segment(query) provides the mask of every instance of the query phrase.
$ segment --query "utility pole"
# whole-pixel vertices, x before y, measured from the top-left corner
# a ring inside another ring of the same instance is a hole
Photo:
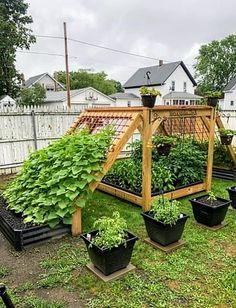
[[[70,82],[69,69],[68,58],[68,54],[67,37],[67,33],[66,22],[63,23],[64,29],[64,34],[65,50],[65,58],[66,74],[66,81],[67,97],[67,104],[70,109],[71,107],[70,90]]]

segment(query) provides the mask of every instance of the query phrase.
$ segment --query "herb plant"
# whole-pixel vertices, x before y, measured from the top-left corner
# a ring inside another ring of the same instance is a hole
[[[213,202],[217,200],[217,197],[216,197],[214,192],[212,191],[211,190],[208,194],[208,196],[207,200],[209,200],[211,204],[215,203]]]
[[[150,88],[143,86],[139,89],[139,91],[141,96],[145,95],[156,96],[161,96],[161,93],[157,90],[154,88]]]
[[[235,131],[230,129],[220,128],[218,131],[221,136],[234,136],[236,133]]]
[[[161,221],[165,224],[169,224],[172,225],[176,224],[177,221],[181,214],[179,208],[180,202],[176,200],[169,200],[162,196],[158,198],[153,201],[152,205],[151,210],[150,212],[154,215],[154,219]]]
[[[87,129],[81,130],[74,134],[67,135],[45,148],[32,153],[29,158],[24,163],[21,171],[17,177],[3,193],[9,203],[9,208],[17,213],[23,213],[25,223],[40,224],[48,223],[50,227],[54,227],[61,222],[68,224],[72,224],[72,214],[76,211],[76,207],[83,207],[91,192],[89,188],[90,183],[99,179],[96,174],[103,171],[101,165],[105,160],[106,154],[111,142],[113,134],[113,128],[108,128],[100,131],[95,134],[90,134]]]
[[[127,225],[125,219],[121,218],[119,212],[115,212],[114,211],[112,217],[103,217],[99,219],[94,223],[94,227],[99,229],[98,230],[98,234],[91,240],[91,244],[95,244],[96,245],[102,249],[112,249],[113,247],[117,247],[121,245],[126,243],[127,233]]]
[[[156,147],[160,147],[166,145],[174,145],[176,141],[176,138],[171,136],[159,135],[155,135],[153,138],[153,143]]]

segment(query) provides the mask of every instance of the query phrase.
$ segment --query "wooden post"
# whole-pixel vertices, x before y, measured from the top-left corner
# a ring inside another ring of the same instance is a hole
[[[74,214],[73,213],[72,222],[72,226],[71,228],[72,236],[77,236],[82,233],[82,225],[81,220],[82,222],[81,218],[82,214],[81,212],[81,208],[78,208]]]
[[[67,104],[69,108],[71,108],[71,104],[70,91],[70,82],[69,69],[68,58],[68,54],[67,37],[67,31],[66,24],[65,22],[63,23],[64,29],[64,34],[65,50],[65,58],[66,74],[66,81],[67,97]]]
[[[152,153],[152,131],[151,116],[152,110],[144,107],[143,112],[143,131],[142,138],[143,142],[142,157],[142,200],[143,198],[142,204],[143,210],[146,211],[150,210],[151,204],[151,175]]]
[[[212,178],[213,161],[214,145],[215,128],[216,116],[216,112],[215,108],[212,108],[210,120],[209,135],[208,154],[207,166],[206,179],[206,190],[209,191],[211,190]]]

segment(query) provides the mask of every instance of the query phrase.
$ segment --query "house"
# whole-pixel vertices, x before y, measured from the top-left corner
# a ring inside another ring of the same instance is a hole
[[[58,91],[65,90],[65,86],[61,83],[59,82],[53,77],[47,73],[44,73],[39,75],[31,77],[27,80],[25,81],[24,86],[24,87],[29,88],[36,84],[39,84],[44,87],[46,91]]]
[[[140,96],[138,96],[132,93],[125,93],[120,92],[110,95],[111,98],[115,100],[115,106],[118,107],[126,107],[141,106],[141,101]]]
[[[147,67],[139,68],[128,80],[123,86],[125,90],[125,93],[132,93],[140,97],[139,90],[140,86],[145,86],[154,88],[159,91],[162,95],[161,97],[157,97],[156,104],[175,105],[187,105],[196,103],[202,98],[194,94],[194,90],[197,84],[189,71],[183,62],[184,61],[180,61],[163,64],[163,60],[159,60],[159,65]]]
[[[0,96],[0,107],[12,107],[16,106],[16,102],[13,98],[8,95],[4,95]]]
[[[236,110],[236,76],[230,80],[226,86],[223,91],[224,93],[224,99],[220,100],[220,106],[222,110],[225,110],[232,111]]]
[[[114,106],[115,104],[115,100],[92,87],[86,87],[88,88],[84,88],[76,90],[70,90],[71,104],[73,106],[79,105],[83,105],[87,108],[88,107],[99,107]],[[44,101],[44,105],[51,106],[66,106],[67,104],[67,91],[56,91],[58,92],[51,91],[47,91],[46,94],[46,98]]]

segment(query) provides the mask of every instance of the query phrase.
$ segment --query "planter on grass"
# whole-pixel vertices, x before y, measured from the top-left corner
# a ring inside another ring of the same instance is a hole
[[[171,224],[166,224],[161,221],[154,219],[153,214],[148,211],[149,212],[140,213],[143,217],[148,235],[151,240],[162,245],[162,246],[166,246],[176,242],[180,239],[183,233],[185,224],[189,216],[188,216],[184,214],[179,215],[181,216],[176,222],[176,224],[170,225]]]
[[[89,256],[91,260],[95,267],[99,269],[105,276],[109,275],[119,270],[127,267],[130,262],[134,245],[138,237],[128,232],[127,233],[127,237],[126,244],[122,244],[117,247],[103,249],[99,247],[91,242],[94,237],[96,237],[98,230],[89,233],[85,233],[80,236],[84,241],[86,245]]]
[[[227,212],[228,208],[229,204],[230,206],[231,201],[227,200],[217,197],[215,201],[211,202],[209,199],[209,195],[204,195],[190,200],[190,203],[191,201],[194,217],[197,222],[205,225],[211,227],[219,225],[223,222]]]
[[[236,209],[236,186],[229,188],[226,190],[228,191],[231,202],[232,207],[235,209]]]
[[[51,229],[48,225],[34,226],[28,224],[24,224],[23,219],[19,214],[15,215],[15,213],[7,209],[7,204],[4,198],[0,196],[0,230],[7,239],[14,247],[17,251],[21,251],[22,249],[30,247],[38,244],[43,243],[55,238],[59,238],[69,233],[70,233],[70,226],[66,225],[60,225],[53,229]]]
[[[224,145],[231,145],[233,137],[233,135],[224,135],[226,136],[220,135],[221,144]]]

